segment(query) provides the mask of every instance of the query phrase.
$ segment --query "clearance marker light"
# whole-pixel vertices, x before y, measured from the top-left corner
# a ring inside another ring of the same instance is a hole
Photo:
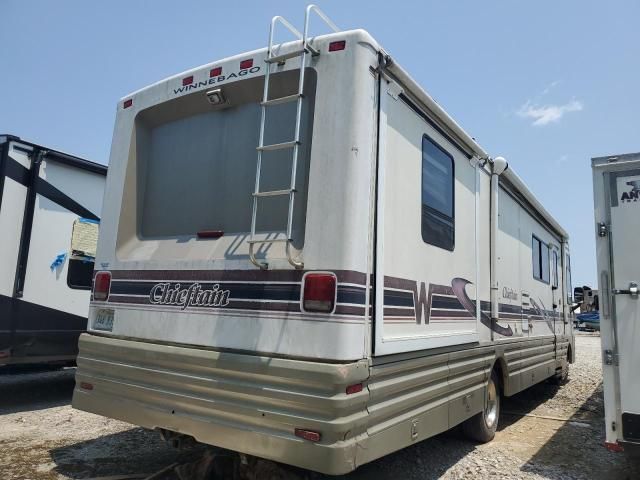
[[[123,108],[126,108],[124,109],[131,107],[133,103],[133,101],[132,99],[128,99],[123,102]]]
[[[319,442],[321,438],[321,434],[318,432],[303,429],[297,428],[294,430],[295,436],[313,442]]]
[[[80,384],[80,388],[86,390],[90,391],[94,388],[92,384],[87,382],[81,382]]]
[[[194,82],[193,81],[194,77],[193,76],[190,76],[183,78],[182,83],[183,86],[189,85]]]
[[[216,77],[221,75],[222,73],[222,67],[216,67],[210,70],[210,77]]]
[[[337,51],[344,50],[346,46],[346,41],[344,40],[340,40],[342,41],[337,41],[329,43],[329,47],[328,51],[331,52]]]
[[[253,59],[248,59],[240,62],[240,69],[247,69],[252,68],[253,64]]]

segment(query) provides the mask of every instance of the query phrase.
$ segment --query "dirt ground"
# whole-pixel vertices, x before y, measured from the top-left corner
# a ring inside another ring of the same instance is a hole
[[[627,463],[623,455],[608,452],[603,446],[604,434],[600,342],[599,336],[579,334],[577,338],[577,362],[571,367],[569,383],[560,387],[543,383],[503,402],[501,421],[495,441],[480,446],[466,440],[456,431],[443,434],[364,466],[351,474],[340,478],[352,480],[431,479],[587,479],[625,480],[640,479],[640,469]],[[156,433],[113,420],[74,410],[70,406],[74,380],[74,369],[51,371],[18,370],[0,371],[0,479],[86,479],[98,477],[153,472],[182,458],[186,455],[167,446]],[[290,478],[304,478],[292,473]]]

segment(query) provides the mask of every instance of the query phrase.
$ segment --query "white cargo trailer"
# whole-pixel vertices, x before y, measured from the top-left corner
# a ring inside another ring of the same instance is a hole
[[[640,280],[640,257],[637,251],[637,241],[640,225],[640,153],[592,158],[597,259],[599,290],[600,328],[603,353],[603,374],[606,430],[606,444],[609,449],[626,451],[637,455],[640,442],[640,390],[636,373],[640,360],[640,304],[638,284]]]
[[[81,337],[74,407],[164,431],[165,435],[189,434],[198,441],[331,474],[339,474],[464,422],[466,431],[477,440],[490,441],[497,426],[501,394],[512,395],[549,377],[565,378],[574,354],[572,324],[568,322],[569,237],[501,158],[492,159],[363,29],[309,37],[308,16],[319,11],[309,6],[302,34],[278,16],[271,24],[289,27],[298,40],[265,48],[218,61],[177,75],[123,98],[118,107],[88,333]]]
[[[100,215],[107,168],[102,165],[29,142],[12,135],[0,135],[0,365],[23,363],[67,363],[75,361],[79,336],[86,328],[97,235],[97,222]]]

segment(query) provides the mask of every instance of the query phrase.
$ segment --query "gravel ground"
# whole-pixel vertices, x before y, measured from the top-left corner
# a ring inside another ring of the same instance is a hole
[[[585,479],[630,480],[640,478],[640,469],[627,463],[623,455],[610,453],[603,446],[604,434],[600,342],[599,336],[579,334],[577,338],[577,362],[571,367],[569,383],[559,387],[544,382],[503,401],[501,421],[495,441],[480,446],[466,440],[455,430],[420,443],[360,468],[342,479],[390,480],[395,479]],[[74,410],[70,406],[74,368],[58,371],[7,371],[0,373],[0,479],[84,479],[102,476],[152,472],[183,458],[185,454],[167,447],[156,434],[125,423]],[[287,478],[304,478],[292,473]],[[255,479],[268,477],[254,474]]]

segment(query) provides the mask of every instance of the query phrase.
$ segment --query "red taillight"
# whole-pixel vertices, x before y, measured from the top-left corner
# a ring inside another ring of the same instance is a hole
[[[247,69],[252,68],[253,64],[253,59],[248,59],[240,62],[240,69]]]
[[[346,388],[346,394],[353,394],[361,392],[363,390],[363,386],[362,382],[357,384],[351,385]]]
[[[210,70],[210,77],[216,77],[221,75],[222,73],[222,67],[216,67]]]
[[[182,83],[183,86],[189,85],[194,82],[193,81],[194,77],[193,76],[190,76],[183,78]]]
[[[294,431],[296,437],[303,438],[303,439],[314,442],[319,442],[321,438],[321,434],[318,432],[302,429],[296,428]]]
[[[341,41],[330,42],[329,47],[328,51],[331,52],[343,50],[346,48],[346,42],[347,41],[343,40]]]
[[[128,99],[123,102],[123,108],[126,108],[124,109],[131,107],[133,103],[133,101],[132,99]]]
[[[111,279],[111,273],[106,271],[101,271],[96,273],[94,281],[94,285],[93,296],[94,300],[102,301],[106,301],[108,299],[109,295]]]
[[[624,449],[622,445],[616,442],[605,442],[605,446],[609,451],[618,453],[624,451]]]
[[[310,273],[305,275],[304,280],[303,295],[302,302],[304,311],[329,313],[333,311],[335,305],[336,293],[336,287],[337,281],[335,275],[328,273]]]
[[[81,382],[80,384],[80,388],[86,390],[90,391],[94,388],[92,384],[87,382]]]

